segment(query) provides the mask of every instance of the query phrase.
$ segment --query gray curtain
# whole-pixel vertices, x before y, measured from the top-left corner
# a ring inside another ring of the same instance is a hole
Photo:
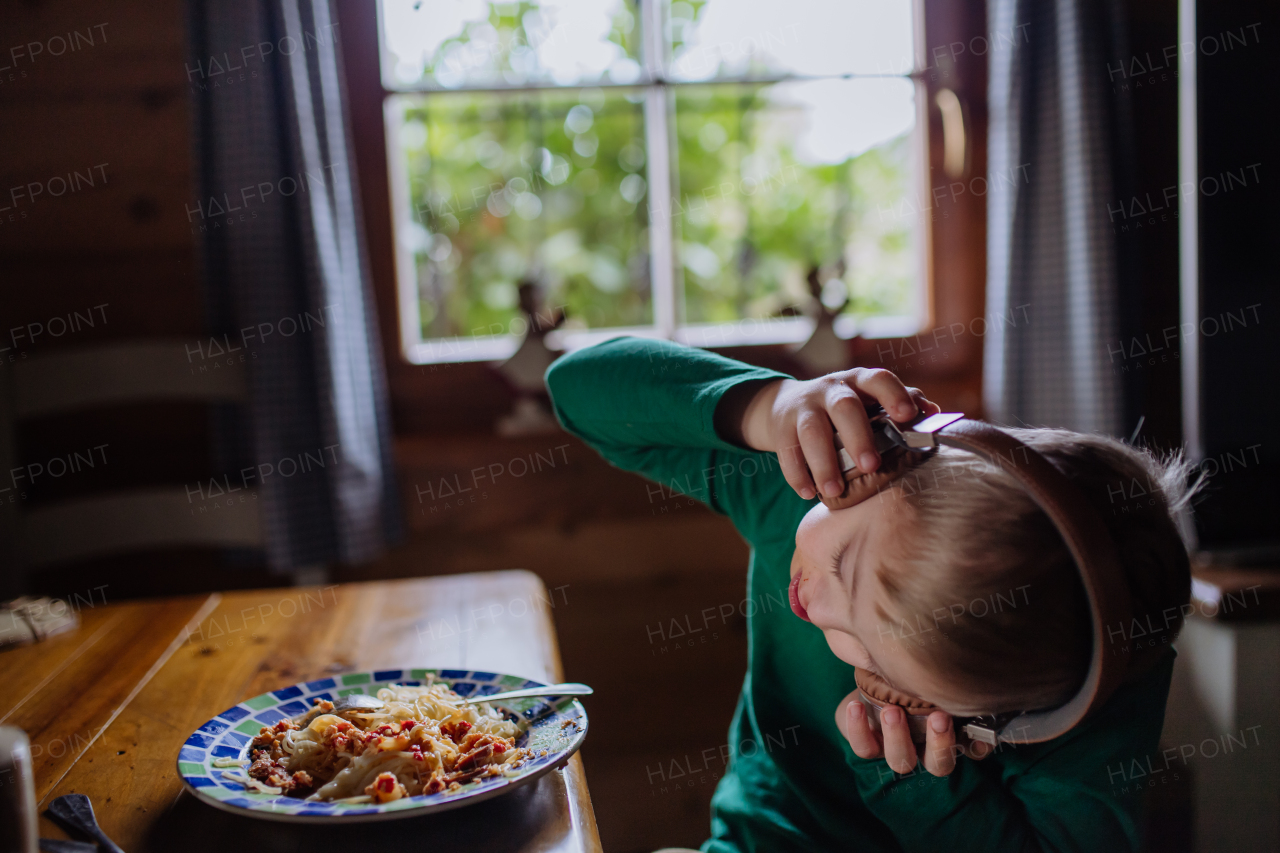
[[[249,406],[219,413],[220,466],[232,473],[255,467],[248,477],[259,490],[270,566],[286,569],[371,559],[400,537],[400,518],[393,472],[387,392],[364,245],[341,64],[339,25],[327,0],[188,0],[190,50],[185,74],[193,105],[199,201],[186,212],[202,243],[211,342],[244,360],[250,388]]]
[[[1122,18],[1116,4],[1100,0],[989,0],[990,31],[1019,34],[991,50],[989,102],[988,333],[985,343],[984,402],[988,418],[1011,425],[1055,426],[1090,432],[1123,434],[1126,422],[1124,381],[1111,362],[1124,326],[1123,258],[1106,215],[1122,196],[1127,124],[1125,102],[1111,91],[1107,63],[1124,54]]]

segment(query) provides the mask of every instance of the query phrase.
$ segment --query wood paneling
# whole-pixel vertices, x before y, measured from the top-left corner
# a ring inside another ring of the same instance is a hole
[[[179,57],[183,56],[184,8],[178,3],[140,3],[129,0],[46,0],[12,6],[6,10],[6,47],[35,41],[46,43],[58,36],[67,37],[69,33],[79,33],[80,37],[74,40],[75,49],[58,56],[50,54],[58,47],[47,45],[44,53],[38,51],[33,62],[26,59],[26,49],[18,62],[5,56],[6,64],[39,70],[30,78],[39,81],[66,65],[74,67],[98,62],[105,46],[117,53],[139,53],[171,55]],[[96,43],[92,46],[85,44],[92,37]]]
[[[0,135],[5,150],[0,167],[0,369],[16,360],[101,342],[153,337],[199,340],[204,296],[197,272],[196,242],[185,209],[195,206],[183,2],[50,0],[7,5],[2,14],[6,39],[0,57]],[[150,483],[176,483],[210,474],[208,412],[180,407],[84,410],[69,418],[45,418],[22,423],[16,435],[17,464],[39,466],[56,456],[106,444],[106,463],[55,480],[48,477],[17,496],[19,505]],[[107,584],[113,593],[170,591],[201,576],[173,571],[173,554],[158,563],[151,559],[113,567],[110,560],[42,573],[31,579],[31,589],[64,591]],[[15,489],[3,494],[6,512]]]
[[[190,337],[194,346],[202,329],[202,301],[195,254],[191,246],[151,251],[101,253],[77,250],[68,245],[63,251],[0,253],[4,260],[5,275],[0,282],[3,321],[0,325],[0,347],[10,347],[10,351],[0,351],[7,359],[22,351],[34,355],[46,349],[78,346],[135,337]]]
[[[697,504],[674,498],[656,504],[650,517],[569,520],[561,524],[539,523],[505,528],[501,526],[466,533],[437,529],[414,533],[406,543],[370,566],[335,566],[333,572],[336,579],[353,580],[369,577],[406,577],[518,567],[535,571],[552,586],[604,580],[645,584],[706,574],[744,583],[748,548],[730,522]]]
[[[544,435],[513,438],[472,434],[406,437],[396,442],[396,456],[403,504],[410,529],[416,533],[469,533],[515,529],[529,524],[568,527],[605,519],[648,517],[656,513],[669,496],[666,491],[634,475],[612,467],[576,437],[558,431]]]
[[[0,214],[6,222],[0,230],[0,252],[62,251],[71,248],[108,253],[193,246],[193,237],[184,210],[197,207],[191,184],[191,160],[186,98],[180,90],[161,98],[107,96],[77,101],[13,100],[0,109],[0,135],[26,149],[0,166]]]

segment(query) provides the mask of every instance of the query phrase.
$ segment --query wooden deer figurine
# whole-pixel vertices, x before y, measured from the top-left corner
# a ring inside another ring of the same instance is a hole
[[[834,322],[850,301],[847,295],[842,303],[834,309],[828,307],[821,301],[822,287],[819,267],[815,265],[810,268],[807,277],[808,288],[812,298],[809,312],[815,321],[814,329],[807,341],[793,352],[793,357],[802,364],[811,375],[816,376],[848,368],[850,360],[849,342],[838,335],[834,328]],[[843,261],[838,266],[843,269]]]
[[[552,412],[543,377],[546,370],[562,351],[550,349],[546,341],[547,334],[563,325],[567,316],[563,308],[544,311],[542,290],[536,281],[526,279],[519,283],[519,303],[528,325],[522,342],[512,357],[494,369],[512,391],[515,398],[513,411],[499,418],[494,427],[499,435],[523,435],[553,432],[560,428]]]

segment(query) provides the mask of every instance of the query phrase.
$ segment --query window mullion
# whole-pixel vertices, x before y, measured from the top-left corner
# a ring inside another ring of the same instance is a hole
[[[669,127],[669,93],[666,85],[658,84],[646,88],[644,113],[645,119],[649,214],[650,268],[654,322],[660,334],[667,339],[674,338],[676,321],[676,291],[673,236],[671,151]]]
[[[646,78],[653,82],[645,87],[644,111],[648,191],[650,262],[649,266],[654,324],[660,336],[674,340],[676,323],[676,290],[672,206],[672,166],[673,148],[670,127],[672,93],[665,84],[665,59],[667,48],[663,0],[639,0],[642,17],[642,62]]]

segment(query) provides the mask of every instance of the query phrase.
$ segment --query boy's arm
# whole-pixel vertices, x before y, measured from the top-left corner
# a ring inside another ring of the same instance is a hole
[[[1172,671],[1173,655],[1116,694],[1096,717],[1071,733],[1045,744],[1002,748],[992,759],[977,762],[962,759],[950,777],[933,777],[919,767],[908,776],[896,776],[883,761],[848,757],[860,795],[870,810],[889,827],[905,850],[994,851],[1131,851],[1140,848],[1141,793],[1150,781],[1176,778],[1181,765],[1171,749],[1161,753],[1158,744]]]
[[[749,542],[770,534],[789,513],[779,511],[781,502],[793,502],[797,510],[809,505],[788,487],[773,453],[754,451],[743,445],[734,423],[759,388],[775,380],[791,378],[777,371],[755,367],[702,350],[656,339],[620,337],[573,352],[556,360],[545,374],[556,416],[565,429],[581,438],[614,466],[642,474],[668,491],[693,497],[731,518]]]

